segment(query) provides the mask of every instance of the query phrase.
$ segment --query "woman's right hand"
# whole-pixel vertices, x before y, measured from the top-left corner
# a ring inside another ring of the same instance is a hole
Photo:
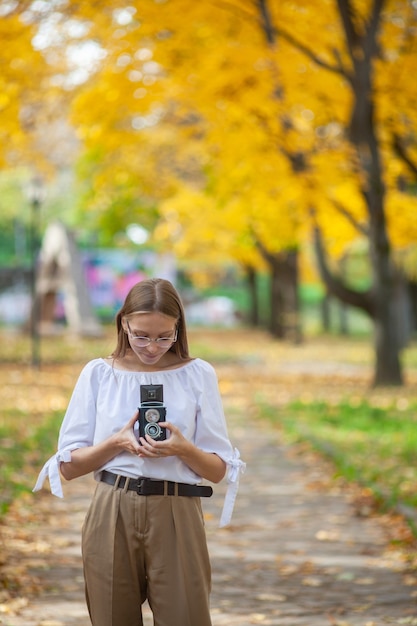
[[[126,451],[132,454],[139,455],[141,447],[134,433],[134,425],[138,418],[138,412],[136,412],[122,429],[105,440],[92,446],[82,447],[71,451],[71,461],[61,463],[60,468],[61,472],[65,479],[69,480],[87,474],[100,468],[113,458],[122,452]]]
[[[120,451],[125,451],[138,455],[140,451],[141,447],[134,433],[134,425],[138,418],[138,412],[136,412],[126,424],[115,436],[117,443],[120,447]]]

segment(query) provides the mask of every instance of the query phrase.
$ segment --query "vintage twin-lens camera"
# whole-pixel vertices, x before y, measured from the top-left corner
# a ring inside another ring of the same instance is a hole
[[[166,440],[167,436],[166,432],[166,428],[161,427],[158,422],[164,422],[166,415],[166,408],[163,404],[163,385],[140,385],[140,397],[141,403],[139,409],[139,436],[143,437],[147,434],[153,439],[159,441]]]

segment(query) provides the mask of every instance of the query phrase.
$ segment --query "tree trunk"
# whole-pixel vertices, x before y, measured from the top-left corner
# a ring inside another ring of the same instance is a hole
[[[248,322],[251,326],[255,327],[259,326],[260,322],[259,313],[259,304],[257,284],[257,274],[255,269],[251,266],[245,266],[246,282],[248,288],[249,300],[249,307]]]
[[[294,343],[300,343],[302,339],[302,335],[300,317],[299,294],[298,252],[297,250],[292,250],[287,252],[282,262],[281,272],[282,276],[282,287],[284,294],[284,328],[285,337],[289,339]]]
[[[281,288],[281,272],[280,263],[276,256],[271,255],[269,265],[270,263],[270,312],[269,329],[272,335],[277,338],[283,339],[285,335],[283,320],[283,296]]]
[[[385,211],[385,192],[375,120],[373,100],[374,79],[373,70],[375,59],[380,56],[378,33],[385,0],[374,0],[369,6],[369,12],[366,22],[358,18],[353,0],[335,0],[345,36],[344,47],[350,61],[349,65],[340,62],[342,54],[336,50],[337,66],[324,62],[304,41],[301,45],[283,29],[276,29],[272,21],[268,0],[258,0],[257,3],[261,26],[269,46],[275,45],[278,32],[320,66],[339,73],[349,82],[353,95],[351,116],[348,127],[349,139],[356,152],[360,169],[361,191],[368,214],[368,231],[373,279],[372,289],[366,294],[357,293],[345,286],[341,280],[335,279],[326,267],[326,285],[331,293],[342,300],[363,308],[373,318],[375,329],[375,385],[402,385],[402,375],[399,356],[400,347],[396,325],[398,318],[396,313],[394,269],[387,229]],[[302,158],[295,160],[296,155],[287,153],[295,171],[301,171],[306,165],[308,154],[301,154]],[[276,93],[283,93],[276,84]]]
[[[381,284],[382,272],[383,267],[379,269],[379,274],[374,269],[374,283],[371,291],[359,292],[346,286],[342,280],[330,272],[321,238],[320,229],[316,226],[315,231],[315,246],[321,277],[330,293],[346,304],[359,308],[372,318],[374,325],[375,365],[374,382],[375,386],[402,384],[401,370],[399,359],[399,350],[400,344],[399,329],[400,325],[397,302],[398,295],[394,292],[398,287],[393,275],[389,275],[390,280]]]
[[[374,386],[395,385],[402,385],[403,383],[399,356],[398,341],[395,315],[392,306],[388,305],[384,301],[384,294],[388,297],[392,297],[392,291],[388,286],[380,291],[379,298],[381,309],[375,320],[375,343],[376,357],[374,381]]]
[[[375,329],[374,337],[376,359],[375,368],[374,385],[399,385],[403,383],[400,364],[398,334],[396,325],[394,269],[387,229],[385,211],[385,189],[381,165],[379,145],[377,140],[373,98],[373,64],[378,52],[377,36],[384,0],[375,0],[368,21],[364,35],[360,36],[356,30],[358,26],[353,22],[354,10],[349,0],[337,0],[352,64],[351,83],[354,98],[349,128],[350,140],[356,151],[364,178],[361,191],[368,211],[370,251],[373,276],[373,306]]]
[[[410,330],[412,336],[417,332],[417,282],[409,279],[408,286],[410,305]]]
[[[302,339],[302,335],[300,318],[299,301],[298,250],[289,250],[275,254],[267,251],[260,242],[257,242],[258,248],[270,269],[271,282],[270,283],[270,331],[275,337],[288,339],[298,344]]]
[[[326,292],[321,302],[321,308],[320,306],[321,314],[322,327],[325,332],[330,332],[331,328],[331,324],[330,301],[330,297],[328,292]]]

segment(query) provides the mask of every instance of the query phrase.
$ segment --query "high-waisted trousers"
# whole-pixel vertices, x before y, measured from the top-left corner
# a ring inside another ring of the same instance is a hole
[[[209,603],[211,573],[200,498],[179,496],[142,496],[133,491],[113,487],[100,481],[97,486],[83,527],[82,546],[87,605],[93,626],[143,626],[141,605],[147,599],[152,612],[155,626],[211,626]]]

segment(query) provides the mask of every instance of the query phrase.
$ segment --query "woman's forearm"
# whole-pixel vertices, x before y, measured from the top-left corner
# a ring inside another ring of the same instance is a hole
[[[139,444],[133,432],[133,426],[137,419],[137,414],[136,412],[118,433],[112,435],[105,440],[95,445],[76,449],[71,454],[71,461],[67,463],[61,463],[61,472],[65,479],[70,480],[86,474],[96,470],[112,459],[120,453],[124,451],[128,452],[132,454],[137,454],[140,448]]]
[[[210,482],[217,483],[223,479],[226,471],[226,464],[217,454],[205,452],[195,446],[191,442],[187,442],[180,454],[178,455],[184,463],[188,465],[192,470],[203,478],[209,480]]]
[[[76,449],[71,452],[71,462],[61,462],[60,469],[61,473],[66,480],[71,480],[89,473],[96,470],[113,458],[122,450],[116,437],[112,436],[106,440],[96,445]]]

